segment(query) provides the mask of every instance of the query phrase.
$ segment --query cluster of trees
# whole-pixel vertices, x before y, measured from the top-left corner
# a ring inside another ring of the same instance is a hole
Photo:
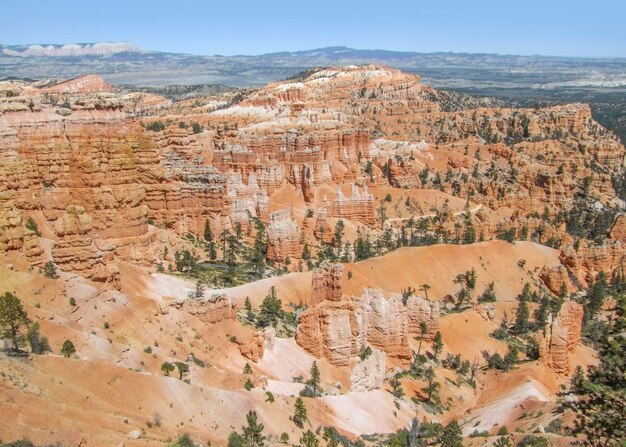
[[[39,323],[31,321],[21,302],[17,296],[10,292],[7,292],[0,297],[0,338],[6,339],[10,341],[12,351],[17,353],[23,352],[21,348],[27,344],[30,348],[31,352],[35,354],[43,354],[51,350],[47,337],[41,335]],[[65,357],[71,357],[76,351],[74,345],[70,340],[65,340],[60,351]]]
[[[462,429],[456,420],[452,420],[449,424],[445,425],[436,422],[432,423],[425,422],[420,423],[417,418],[414,419],[410,430],[400,430],[385,444],[390,447],[407,447],[433,445],[438,445],[442,447],[463,447]]]
[[[167,361],[162,363],[160,368],[163,373],[168,377],[172,371],[178,370],[178,377],[181,381],[185,375],[189,372],[189,365],[183,362],[177,361],[173,363]]]
[[[621,294],[616,297],[617,304],[615,309],[616,317],[608,323],[607,335],[598,342],[599,362],[597,366],[590,366],[586,374],[579,368],[571,380],[570,392],[577,396],[577,399],[567,399],[565,405],[576,413],[574,428],[574,433],[585,436],[580,441],[582,445],[593,447],[616,447],[622,445],[626,436],[626,419],[623,412],[626,406],[626,335],[626,296]]]

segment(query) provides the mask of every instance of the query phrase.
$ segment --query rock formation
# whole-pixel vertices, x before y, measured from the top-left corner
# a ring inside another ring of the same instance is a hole
[[[408,321],[406,309],[398,297],[386,298],[380,290],[367,289],[361,298],[348,298],[337,301],[325,300],[310,307],[300,314],[296,336],[296,342],[315,357],[325,357],[331,363],[338,366],[344,366],[360,352],[361,348],[369,345],[384,351],[390,356],[402,359],[409,359],[411,355],[408,343]]]
[[[257,332],[245,342],[238,341],[239,349],[241,354],[248,359],[256,363],[262,358],[266,350],[273,350],[276,332],[274,328],[268,327],[262,332]]]
[[[368,191],[366,185],[362,194],[359,190],[358,186],[352,185],[352,193],[350,197],[346,197],[340,189],[337,192],[337,197],[332,203],[329,208],[331,217],[335,217],[353,220],[372,226],[376,225],[376,220],[374,198]]]
[[[409,332],[417,334],[421,333],[420,327],[422,322],[426,323],[427,331],[424,336],[424,340],[432,340],[439,327],[440,309],[440,305],[438,301],[431,302],[416,296],[411,296],[407,301],[407,312],[409,324]]]
[[[314,234],[317,239],[326,244],[334,244],[334,231],[328,223],[327,218],[327,211],[325,207],[320,207],[318,210],[314,228]]]
[[[267,229],[268,243],[268,258],[282,263],[288,259],[294,259],[299,257],[302,251],[300,227],[294,222],[292,214],[289,209],[283,209],[270,214],[270,222]]]
[[[539,274],[540,279],[541,279],[551,292],[558,295],[560,293],[563,283],[567,286],[569,285],[569,279],[567,269],[563,265],[560,265],[550,268],[546,266],[543,267]]]
[[[567,301],[562,307],[557,316],[552,323],[547,326],[540,341],[540,357],[543,362],[558,373],[567,373],[569,369],[569,354],[578,344],[580,340],[582,327],[583,309],[581,305],[573,301]]]
[[[358,363],[354,366],[351,372],[350,379],[351,386],[350,390],[354,392],[360,392],[369,391],[382,388],[383,386],[386,374],[386,354],[378,349],[372,349],[372,353],[368,357],[363,360],[359,359]]]
[[[343,270],[344,270],[343,264],[334,264],[326,263],[318,268],[314,269],[312,274],[311,299],[308,305],[313,306],[326,300],[331,301],[342,301],[342,290],[341,286]]]
[[[207,297],[193,298],[187,298],[178,300],[171,305],[178,308],[184,312],[194,316],[206,323],[216,323],[224,320],[236,318],[236,304],[234,300],[225,293],[215,293]]]
[[[64,214],[57,221],[55,228],[56,240],[52,249],[52,254],[55,264],[62,270],[76,273],[96,281],[109,281],[118,285],[118,269],[113,263],[113,253],[114,247],[104,241],[94,239],[92,229],[92,220],[83,207],[69,204]]]

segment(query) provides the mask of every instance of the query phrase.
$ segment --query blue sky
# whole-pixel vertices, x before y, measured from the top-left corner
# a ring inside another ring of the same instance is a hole
[[[165,1],[153,0],[98,1],[88,0],[21,0],[2,2],[0,10],[0,44],[92,42],[97,41],[129,41],[144,49],[201,54],[255,54],[286,50],[299,50],[339,45],[357,48],[402,50],[426,52],[441,51],[578,56],[613,56],[626,57],[626,0],[599,0],[593,1],[565,0],[486,0],[374,1],[310,0],[272,1],[250,0],[208,1],[186,0]]]

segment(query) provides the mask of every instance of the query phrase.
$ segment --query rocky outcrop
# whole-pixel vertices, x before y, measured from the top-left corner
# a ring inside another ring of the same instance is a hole
[[[355,315],[355,303],[349,299],[341,301],[326,301],[308,308],[299,315],[296,336],[296,342],[305,350],[317,358],[325,357],[331,364],[338,366],[346,366],[352,357],[358,353],[356,335],[358,331]]]
[[[411,296],[407,301],[407,311],[409,326],[409,332],[417,334],[421,334],[421,323],[426,323],[427,331],[424,335],[424,340],[432,340],[439,327],[440,311],[441,313],[440,305],[438,301],[432,302],[428,301],[417,296]]]
[[[327,217],[327,211],[325,207],[320,207],[318,210],[314,228],[314,235],[317,239],[326,244],[334,244],[334,232],[328,222]]]
[[[359,359],[358,363],[352,369],[350,377],[350,391],[359,392],[369,391],[382,388],[383,386],[386,374],[386,354],[378,349],[372,349],[372,353],[368,357],[363,360]]]
[[[244,183],[240,174],[236,173],[231,173],[226,176],[226,188],[230,204],[229,217],[233,228],[240,224],[243,229],[247,229],[250,224],[250,216],[266,220],[268,216],[269,199],[266,190],[260,187],[258,183],[256,174],[250,174],[248,177],[248,184]]]
[[[565,284],[569,291],[569,279],[567,269],[562,265],[557,266],[551,267],[544,266],[540,272],[539,277],[552,293],[558,295],[560,292],[563,284]]]
[[[374,197],[367,191],[367,185],[361,193],[357,185],[352,185],[352,192],[350,197],[346,197],[339,188],[336,198],[330,205],[330,207],[326,201],[325,205],[329,210],[329,214],[333,217],[344,218],[350,220],[358,221],[371,226],[376,225],[376,221]]]
[[[193,298],[187,298],[178,300],[171,305],[186,313],[194,316],[206,323],[215,323],[229,319],[236,319],[236,301],[224,293],[215,293],[207,297]]]
[[[65,212],[57,221],[55,228],[56,240],[52,248],[52,254],[55,264],[62,270],[72,272],[96,281],[109,281],[119,286],[119,273],[117,267],[113,262],[113,253],[114,247],[104,241],[94,239],[92,229],[92,220],[83,207],[74,205],[69,205]]]
[[[326,263],[318,268],[314,269],[312,273],[311,298],[308,305],[313,306],[326,300],[331,301],[342,301],[342,277],[344,268],[342,264],[334,264]]]
[[[283,262],[289,259],[295,259],[300,257],[302,251],[300,227],[293,221],[292,211],[288,209],[284,209],[275,212],[270,215],[270,222],[267,229],[268,243],[268,258],[275,261]]]
[[[380,290],[367,289],[361,298],[348,298],[337,301],[326,300],[308,308],[300,314],[296,336],[296,342],[312,355],[325,358],[331,363],[338,366],[344,366],[360,352],[361,348],[367,345],[378,348],[393,357],[403,359],[412,358],[408,343],[408,321],[406,308],[399,297],[387,298]]]
[[[569,354],[580,342],[582,326],[583,310],[581,305],[573,301],[567,301],[562,307],[554,321],[546,327],[543,336],[540,341],[540,355],[541,361],[554,370],[559,373],[567,373],[569,370]]]
[[[248,359],[256,363],[263,358],[263,356],[266,350],[273,350],[276,332],[274,328],[268,327],[262,332],[257,332],[245,342],[238,341],[239,349],[241,354]]]
[[[368,344],[385,351],[389,356],[404,359],[411,359],[411,352],[408,346],[408,336],[409,326],[406,306],[404,306],[400,297],[385,297],[382,291],[375,289],[366,289],[361,298],[357,303],[355,311],[358,330],[357,338],[359,347]]]
[[[591,280],[595,280],[596,276],[601,272],[605,272],[609,280],[617,272],[621,274],[626,267],[626,253],[623,245],[619,241],[612,243],[606,243],[602,245],[591,245],[582,240],[577,248],[572,244],[565,247],[560,254],[561,263],[567,267],[583,284]]]

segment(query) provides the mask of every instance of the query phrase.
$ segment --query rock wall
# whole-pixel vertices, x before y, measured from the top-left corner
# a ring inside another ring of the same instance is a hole
[[[540,357],[542,362],[558,373],[567,373],[569,370],[569,354],[580,342],[582,326],[583,310],[581,305],[572,301],[567,301],[562,307],[557,316],[552,323],[547,326],[540,341]]]
[[[422,322],[426,323],[427,331],[424,336],[424,340],[432,340],[439,327],[440,312],[441,310],[439,302],[431,302],[416,296],[411,296],[407,301],[407,311],[409,326],[409,333],[421,334],[420,326]]]
[[[342,301],[342,277],[344,268],[342,264],[334,264],[326,263],[321,266],[313,270],[312,275],[311,298],[307,305],[313,306],[326,300],[331,301]]]
[[[345,366],[360,352],[361,348],[369,345],[384,351],[392,357],[403,359],[411,359],[411,354],[408,344],[408,330],[409,326],[406,308],[399,297],[387,298],[380,290],[367,289],[361,298],[346,298],[339,301],[331,301],[327,299],[308,308],[300,314],[296,336],[296,342],[315,357],[323,357],[336,366]]]
[[[377,222],[375,211],[374,197],[368,191],[366,185],[362,194],[359,190],[358,186],[352,185],[352,192],[350,197],[346,197],[340,189],[337,191],[337,195],[332,204],[325,203],[325,207],[329,209],[329,213],[332,217],[343,218],[358,221],[371,226],[375,226]]]
[[[194,316],[206,323],[215,323],[229,319],[236,319],[236,301],[224,293],[216,293],[206,297],[181,299],[171,305],[187,313]]]
[[[267,254],[268,258],[282,263],[288,259],[294,259],[299,258],[302,252],[301,235],[301,229],[293,220],[292,212],[288,209],[284,209],[275,212],[270,215],[270,222],[267,229],[268,245],[268,250]]]
[[[359,360],[357,364],[352,369],[350,377],[350,391],[359,392],[369,391],[382,388],[386,375],[386,353],[377,349],[372,349],[372,353],[364,360]]]
[[[55,227],[56,240],[52,248],[52,254],[55,264],[64,271],[70,271],[95,281],[110,281],[119,287],[119,273],[117,267],[113,262],[113,246],[102,240],[94,239],[92,229],[92,220],[83,207],[74,205],[69,205],[65,212],[57,221]]]

